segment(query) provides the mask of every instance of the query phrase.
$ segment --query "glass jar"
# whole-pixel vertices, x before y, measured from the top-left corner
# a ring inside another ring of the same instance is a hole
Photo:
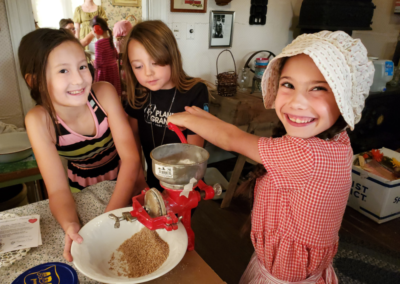
[[[249,68],[242,68],[239,73],[238,78],[238,84],[240,89],[245,91],[249,84]]]

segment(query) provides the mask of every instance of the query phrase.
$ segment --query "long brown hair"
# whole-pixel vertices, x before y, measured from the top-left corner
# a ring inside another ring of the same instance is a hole
[[[69,41],[74,42],[82,48],[82,52],[84,52],[83,48],[79,41],[70,31],[63,29],[57,29],[41,28],[29,33],[22,38],[18,51],[18,55],[21,73],[27,84],[32,98],[37,104],[43,106],[48,111],[53,122],[57,121],[56,114],[47,88],[46,69],[48,57],[51,51],[62,43]],[[27,80],[27,76],[29,76],[29,83]]]
[[[92,19],[91,24],[92,29],[95,25],[99,25],[104,32],[108,32],[109,36],[109,40],[111,48],[114,49],[113,36],[112,32],[108,26],[106,21],[102,18],[98,16],[96,16]]]
[[[152,21],[144,21],[135,25],[127,36],[125,42],[123,56],[123,67],[126,74],[127,94],[129,103],[131,107],[137,109],[142,107],[148,99],[148,90],[139,84],[133,72],[128,53],[128,48],[130,40],[135,40],[142,44],[148,53],[158,65],[163,66],[169,65],[171,68],[171,81],[179,92],[184,93],[191,89],[195,85],[200,82],[205,83],[208,87],[208,83],[200,78],[189,77],[183,70],[181,55],[175,38],[172,32],[166,24],[158,20]]]

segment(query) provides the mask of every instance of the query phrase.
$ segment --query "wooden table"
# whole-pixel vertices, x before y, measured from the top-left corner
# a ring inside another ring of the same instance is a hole
[[[172,270],[163,276],[154,280],[153,280],[146,283],[153,284],[174,284],[179,283],[202,284],[221,284],[225,283],[211,268],[197,253],[196,251],[187,252],[181,262]]]
[[[271,137],[273,129],[279,120],[274,109],[266,110],[263,103],[262,97],[260,92],[256,92],[250,95],[250,88],[245,91],[239,91],[234,97],[221,97],[215,92],[211,92],[212,97],[210,100],[210,113],[224,121],[237,126],[243,130],[253,134],[265,137]],[[246,161],[246,157],[242,155],[239,155],[232,174],[226,194],[221,205],[222,208],[229,207],[232,198],[236,189],[238,181]]]
[[[0,283],[10,283],[28,269],[43,263],[52,262],[60,262],[67,263],[63,257],[64,239],[64,232],[51,213],[49,208],[48,199],[28,205],[1,212],[0,213],[12,213],[21,216],[36,214],[40,214],[40,226],[43,245],[36,248],[32,248],[27,255],[10,266],[0,268]],[[224,283],[220,277],[213,271],[195,251],[187,252],[179,264],[172,270],[163,276],[147,283],[157,284],[160,283],[170,284],[180,283],[203,284],[220,284]],[[79,218],[84,225],[97,216],[103,213],[114,190],[116,181],[105,181],[86,188],[78,193],[73,193]],[[76,268],[80,284],[94,284],[98,282],[91,279],[82,274]],[[68,264],[74,267],[73,262]]]

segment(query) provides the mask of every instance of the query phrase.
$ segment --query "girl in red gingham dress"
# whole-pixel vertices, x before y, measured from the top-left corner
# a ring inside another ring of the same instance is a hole
[[[186,112],[169,116],[168,121],[191,130],[217,146],[229,151],[234,151],[246,156],[263,165],[266,171],[257,180],[254,192],[254,200],[251,221],[251,236],[255,252],[240,282],[241,284],[282,283],[313,283],[322,284],[338,283],[332,264],[338,245],[338,234],[351,185],[351,170],[352,150],[346,128],[354,129],[354,125],[360,120],[365,99],[368,95],[374,72],[372,64],[367,58],[367,51],[360,41],[353,39],[344,32],[332,32],[325,31],[315,34],[305,34],[300,36],[284,49],[281,54],[272,60],[264,74],[262,82],[264,103],[266,108],[274,108],[287,134],[279,138],[270,138],[258,137],[240,130],[195,107],[186,108]]]
[[[92,19],[91,25],[97,40],[95,44],[95,59],[94,63],[95,71],[95,82],[101,81],[105,81],[110,83],[114,86],[117,91],[118,95],[121,96],[121,84],[118,66],[117,62],[118,54],[113,44],[113,36],[111,31],[108,26],[106,21],[97,16]]]

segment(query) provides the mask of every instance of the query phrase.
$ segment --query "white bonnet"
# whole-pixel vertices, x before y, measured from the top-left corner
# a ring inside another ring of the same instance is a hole
[[[359,39],[354,39],[344,32],[340,31],[333,32],[325,31],[313,34],[303,34],[298,37],[290,44],[283,49],[282,53],[275,57],[269,64],[263,75],[262,82],[262,89],[265,108],[273,108],[275,99],[277,94],[282,58],[287,57],[291,57],[303,53],[311,57],[318,68],[331,88],[342,116],[352,130],[354,129],[354,125],[360,121],[365,100],[368,96],[370,87],[373,81],[374,71],[373,63],[367,59],[367,50]]]

